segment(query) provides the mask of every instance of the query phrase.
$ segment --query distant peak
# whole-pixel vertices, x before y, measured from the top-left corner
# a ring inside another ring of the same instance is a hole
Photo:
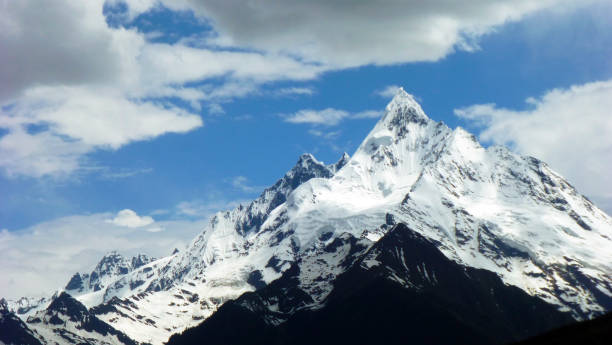
[[[67,285],[65,286],[65,290],[77,290],[82,289],[83,285],[83,278],[80,273],[75,273],[69,281]]]
[[[317,161],[315,157],[312,154],[308,153],[304,153],[301,155],[300,156],[298,160],[298,164],[299,162],[310,161]]]
[[[82,304],[72,297],[69,293],[63,291],[58,295],[60,296],[56,296],[46,309],[47,311],[56,310],[65,310],[66,305],[75,305],[80,307],[85,308]]]
[[[46,315],[52,315],[58,313],[69,316],[70,320],[77,322],[83,322],[89,313],[86,307],[72,296],[65,292],[63,292],[53,300],[46,309]],[[49,321],[53,323],[52,319]],[[60,322],[62,320],[57,320]]]
[[[337,162],[328,166],[329,169],[334,173],[336,172],[346,165],[350,159],[350,157],[345,151],[343,154]]]
[[[64,291],[62,291],[54,300],[60,301],[68,299],[72,299],[73,297],[68,293]]]
[[[9,310],[8,303],[5,298],[1,298],[0,301],[0,311],[4,310],[8,311]]]
[[[129,260],[122,255],[116,251],[111,251],[102,257],[94,269],[94,272],[101,275],[108,274],[112,270],[118,267],[122,267],[129,266]]]
[[[103,258],[110,258],[119,257],[123,257],[120,253],[114,250],[113,250],[104,255]]]
[[[414,96],[408,93],[401,87],[400,87],[393,98],[389,103],[386,108],[385,114],[381,120],[390,127],[400,126],[408,122],[425,124],[430,120],[424,112]]]
[[[312,154],[308,153],[303,153],[299,158],[297,163],[295,167],[298,168],[309,169],[313,164],[319,166],[324,166],[324,164],[316,159]]]
[[[156,259],[145,254],[140,253],[131,258],[131,265],[133,269],[135,269],[145,265],[155,260]]]

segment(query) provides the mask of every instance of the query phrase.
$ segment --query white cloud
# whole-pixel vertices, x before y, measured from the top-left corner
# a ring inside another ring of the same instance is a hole
[[[41,4],[33,0],[2,2],[0,14],[0,76],[0,127],[9,132],[0,139],[0,169],[10,176],[24,175],[33,177],[67,175],[86,166],[88,154],[101,149],[118,149],[132,142],[152,139],[167,133],[185,133],[201,126],[203,121],[187,107],[180,108],[164,100],[175,96],[184,100],[195,110],[201,110],[200,102],[218,103],[257,92],[258,85],[275,80],[301,80],[315,78],[324,68],[319,65],[308,64],[281,54],[240,50],[217,50],[187,46],[181,42],[174,44],[152,43],[147,41],[144,34],[132,29],[109,27],[103,14],[104,0],[79,1],[53,0]],[[135,8],[132,14],[155,5],[157,1],[137,1],[130,4]],[[34,134],[27,129],[34,125],[42,129]],[[210,78],[222,79],[221,83],[207,83]],[[204,83],[197,87],[192,83]]]
[[[382,89],[375,92],[380,97],[389,99],[394,97],[397,93],[398,91],[401,87],[397,85],[389,85]]]
[[[539,98],[528,98],[528,110],[515,110],[499,108],[493,104],[482,104],[454,110],[458,116],[471,120],[483,129],[480,135],[481,139],[497,144],[509,145],[522,154],[528,154],[543,160],[566,177],[576,186],[578,190],[591,198],[607,212],[612,215],[612,186],[609,180],[609,174],[612,169],[612,119],[610,111],[612,107],[612,80],[572,86],[566,89],[556,89],[548,92]]]
[[[217,50],[204,47],[196,48],[180,42],[175,44],[153,43],[147,42],[144,34],[133,29],[113,28],[108,26],[102,10],[105,0],[92,0],[84,2],[77,2],[66,0],[51,0],[42,4],[34,0],[23,0],[18,2],[5,2],[0,13],[0,39],[2,62],[0,66],[0,77],[4,82],[0,87],[0,100],[14,99],[22,92],[36,85],[48,85],[79,86],[97,84],[110,85],[132,96],[146,96],[164,94],[188,98],[199,98],[203,94],[196,89],[182,87],[184,83],[216,77],[228,77],[234,82],[249,80],[257,82],[311,79],[324,69],[320,66],[304,63],[285,55],[268,52]],[[139,1],[129,1],[136,11],[144,11],[156,5],[157,1]]]
[[[231,179],[231,183],[233,187],[242,191],[243,192],[247,193],[251,193],[261,191],[265,188],[263,187],[257,186],[253,186],[249,184],[248,185],[248,180],[249,179],[244,176],[237,176]]]
[[[352,114],[347,111],[331,108],[325,108],[327,109],[320,110],[304,109],[288,115],[283,115],[284,121],[296,124],[307,124],[327,126],[334,126],[346,119],[356,119],[379,118],[382,114],[380,111],[370,110],[363,111]],[[315,135],[317,134],[311,133],[311,134]]]
[[[121,39],[126,39],[129,33],[115,33],[107,28],[101,9],[102,1],[82,1],[52,0],[43,2],[23,0],[24,1],[3,1],[0,7],[0,68],[0,100],[15,97],[22,91],[34,84],[76,84],[90,82],[108,81],[119,77],[122,71],[121,50]]]
[[[225,110],[224,109],[220,104],[216,103],[211,103],[208,107],[208,113],[212,115],[221,115],[225,114]]]
[[[375,118],[379,118],[384,114],[380,111],[374,110],[368,110],[356,113],[351,117],[354,119],[360,119]]]
[[[127,227],[132,228],[137,228],[149,225],[154,223],[154,219],[149,216],[140,216],[134,211],[129,209],[125,209],[118,212],[116,216],[108,221],[109,222],[119,226]]]
[[[281,80],[305,80],[314,78],[320,72],[325,69],[321,66],[310,64],[305,64],[289,57],[278,54],[235,51],[221,51],[202,48],[196,48],[179,44],[172,45],[158,43],[143,45],[138,61],[139,67],[148,72],[141,76],[146,85],[160,86],[159,84],[170,85],[202,80],[215,77],[226,76],[234,80],[246,80],[258,82],[263,82]]]
[[[498,1],[480,0],[465,2],[442,0],[423,1],[419,0],[390,1],[382,0],[363,1],[358,3],[321,0],[304,1],[292,0],[257,2],[246,0],[229,1],[225,0],[201,1],[197,0],[163,1],[167,7],[181,9],[190,8],[202,17],[210,19],[220,34],[210,42],[221,45],[248,47],[258,50],[296,55],[308,61],[315,61],[337,67],[347,67],[371,64],[382,65],[418,61],[435,61],[458,49],[474,50],[478,38],[506,22],[519,20],[530,13],[551,7],[585,3],[577,0],[502,0]]]
[[[168,133],[183,133],[202,126],[202,121],[200,117],[178,108],[165,106],[151,102],[129,100],[114,92],[103,88],[94,90],[74,87],[36,87],[26,91],[23,96],[1,115],[0,126],[9,130],[8,134],[0,138],[0,166],[9,175],[24,175],[38,177],[46,175],[55,175],[72,172],[80,167],[84,155],[98,149],[117,149],[131,142],[150,139]],[[26,129],[31,125],[42,126],[43,130],[32,134]]]
[[[290,123],[301,124],[307,123],[308,124],[313,124],[329,126],[333,126],[338,124],[345,118],[349,116],[349,113],[347,111],[331,108],[327,108],[322,110],[317,110],[307,109],[301,110],[291,115],[285,116],[285,121]]]
[[[90,146],[102,146],[116,149],[132,141],[145,140],[167,133],[181,133],[189,131],[202,125],[202,121],[199,116],[186,112],[182,109],[165,106],[151,102],[130,101],[105,90],[90,90],[74,88],[53,88],[33,88],[26,95],[27,104],[17,103],[17,109],[26,108],[15,116],[20,116],[26,121],[30,120],[49,124],[53,133],[69,137]],[[29,117],[26,112],[37,106],[37,113],[35,118]]]
[[[148,174],[154,171],[152,168],[132,169],[120,169],[117,171],[111,169],[107,167],[103,167],[98,170],[102,171],[100,175],[103,179],[111,180],[115,180],[119,179],[128,178],[143,174]]]
[[[156,226],[158,227],[151,227],[146,229],[146,231],[154,233],[160,232],[166,230],[162,227]]]
[[[33,134],[28,134],[24,128],[18,127],[13,129],[8,133],[0,138],[0,165],[10,176],[15,175],[25,175],[38,177],[52,174],[56,175],[61,174],[68,174],[79,168],[81,156],[90,151],[89,148],[85,145],[67,141],[48,132],[44,132]]]
[[[190,221],[184,220],[160,221],[150,225],[136,228],[124,227],[107,221],[115,216],[107,212],[98,214],[69,216],[41,223],[25,229],[10,232],[5,230],[0,232],[0,277],[0,296],[12,298],[28,295],[36,295],[63,287],[74,273],[78,271],[83,272],[91,270],[104,254],[112,250],[116,250],[125,255],[133,255],[143,253],[157,257],[169,256],[174,248],[182,249],[203,229],[207,221],[200,218]]]

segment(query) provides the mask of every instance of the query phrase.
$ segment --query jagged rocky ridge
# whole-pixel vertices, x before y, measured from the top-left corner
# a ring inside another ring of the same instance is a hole
[[[483,148],[472,135],[460,128],[453,130],[428,118],[411,96],[400,90],[387,107],[384,115],[351,158],[345,156],[335,165],[325,165],[310,155],[303,155],[293,169],[250,204],[217,214],[184,251],[133,268],[126,273],[117,271],[97,289],[89,277],[77,279],[70,292],[88,307],[98,306],[97,316],[140,342],[162,343],[171,335],[201,322],[211,315],[226,301],[269,284],[279,278],[298,261],[310,268],[299,271],[300,302],[274,322],[284,322],[295,310],[323,308],[335,280],[348,266],[339,264],[356,254],[349,249],[332,255],[325,254],[325,247],[349,235],[360,241],[355,250],[364,250],[384,236],[394,223],[403,223],[434,243],[447,258],[461,265],[488,270],[497,274],[504,282],[552,304],[578,318],[588,318],[612,309],[612,220],[544,163],[534,158],[519,156],[502,147]]]
[[[43,344],[38,339],[35,333],[30,330],[25,324],[14,312],[10,311],[6,299],[0,299],[0,344],[18,344],[39,345]]]
[[[110,252],[101,259],[92,272],[83,274],[79,273],[75,273],[66,286],[65,290],[75,293],[94,292],[111,287],[115,289],[120,288],[116,281],[117,277],[125,276],[129,273],[156,260],[144,254],[139,254],[133,257],[129,260],[116,252]]]
[[[83,296],[103,289],[109,293],[122,287],[123,279],[136,270],[156,260],[156,259],[143,254],[139,254],[129,259],[113,250],[104,256],[90,273],[75,273],[68,282],[64,288],[56,291],[51,296],[37,297],[23,297],[16,300],[12,300],[6,301],[8,308],[25,319],[32,315],[36,312],[45,308],[64,291],[74,296]],[[135,281],[129,280],[130,287],[134,287]],[[89,303],[97,304],[93,300]]]

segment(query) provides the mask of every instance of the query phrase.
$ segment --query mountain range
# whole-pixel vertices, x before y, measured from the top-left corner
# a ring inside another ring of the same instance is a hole
[[[300,156],[296,165],[251,203],[212,216],[208,225],[185,249],[159,259],[142,254],[129,259],[113,251],[104,257],[90,273],[76,273],[64,287],[48,298],[2,301],[0,325],[15,334],[13,338],[0,338],[3,343],[84,344],[189,344],[202,342],[227,344],[262,343],[282,344],[321,343],[402,343],[497,344],[519,341],[577,320],[587,320],[612,309],[612,219],[545,163],[533,157],[521,156],[502,146],[483,147],[474,136],[459,127],[454,129],[428,118],[414,98],[400,89],[385,109],[385,113],[352,156],[345,154],[335,163],[326,165],[308,153]]]

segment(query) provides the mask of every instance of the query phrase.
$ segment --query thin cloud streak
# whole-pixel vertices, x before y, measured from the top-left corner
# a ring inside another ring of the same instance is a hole
[[[367,110],[354,113],[347,112],[349,111],[332,108],[328,108],[320,110],[306,109],[300,110],[292,114],[282,115],[285,122],[296,124],[307,124],[319,126],[335,126],[346,120],[378,118],[382,117],[382,112],[375,110]]]

